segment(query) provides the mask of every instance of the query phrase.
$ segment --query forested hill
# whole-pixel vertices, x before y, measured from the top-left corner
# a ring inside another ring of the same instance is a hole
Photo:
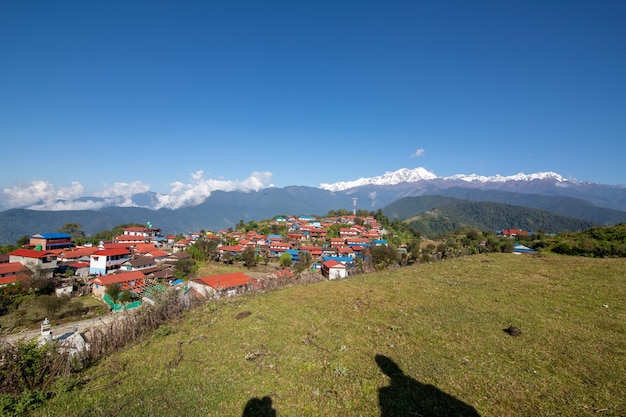
[[[587,229],[597,225],[591,221],[572,218],[554,214],[541,210],[531,208],[491,202],[477,202],[442,196],[420,196],[403,198],[383,208],[383,213],[391,219],[397,219],[405,221],[413,228],[419,231],[426,237],[434,237],[464,226],[474,227],[484,231],[494,231],[511,228],[517,228],[528,231],[535,231],[542,230],[548,233],[556,233],[564,231],[577,231]]]

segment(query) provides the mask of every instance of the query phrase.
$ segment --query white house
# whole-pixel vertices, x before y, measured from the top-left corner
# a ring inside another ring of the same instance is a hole
[[[347,269],[345,265],[335,260],[328,260],[322,264],[322,274],[330,280],[339,279],[347,277]]]
[[[129,260],[131,255],[127,249],[121,248],[116,248],[114,249],[107,249],[99,250],[90,256],[90,274],[95,275],[105,275],[119,269],[121,265]]]

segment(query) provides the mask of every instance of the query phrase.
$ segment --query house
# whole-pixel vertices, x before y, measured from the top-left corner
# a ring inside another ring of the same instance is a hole
[[[137,258],[131,259],[123,263],[120,268],[127,271],[131,271],[146,270],[157,267],[156,261],[151,257],[147,256],[143,256]]]
[[[225,296],[233,296],[251,290],[261,288],[258,281],[241,272],[234,272],[225,274],[203,277],[189,280],[189,286],[205,296],[219,298]]]
[[[347,269],[345,265],[335,260],[329,260],[322,263],[322,267],[321,270],[323,275],[330,280],[339,279],[347,277]]]
[[[359,236],[359,230],[354,227],[350,228],[340,228],[339,233],[342,238],[353,237]]]
[[[22,263],[16,262],[11,263],[9,262],[0,264],[0,288],[11,284],[15,284],[19,282],[27,279],[30,277],[31,271],[25,266]]]
[[[144,243],[148,242],[148,238],[144,236],[140,235],[121,235],[114,238],[114,242],[117,243]]]
[[[37,234],[30,236],[30,241],[29,246],[30,246],[39,250],[61,249],[75,246],[70,235],[66,233],[43,233],[41,234]]]
[[[130,290],[134,292],[140,291],[145,285],[145,275],[140,271],[131,271],[129,272],[125,272],[114,274],[102,275],[91,280],[93,295],[98,298],[103,299],[106,292],[107,287],[115,284],[119,284],[122,290]]]
[[[25,249],[18,249],[9,253],[9,262],[18,262],[30,269],[31,271],[40,273],[46,277],[52,277],[53,273],[57,266],[57,256],[49,251]]]
[[[501,237],[509,237],[514,238],[519,235],[522,236],[528,236],[529,232],[521,230],[522,229],[502,229],[504,230],[499,230],[496,234],[496,236]]]
[[[238,245],[226,245],[220,246],[217,248],[220,255],[228,254],[232,256],[235,256],[241,253],[245,249],[242,245],[236,244]]]
[[[106,275],[120,268],[121,265],[129,260],[131,256],[129,250],[122,248],[118,248],[114,249],[105,249],[97,251],[90,256],[90,275]]]
[[[91,255],[99,250],[97,247],[82,247],[71,250],[65,250],[61,252],[58,256],[58,261],[66,263],[69,262],[89,262]]]
[[[161,250],[156,249],[158,250],[152,250],[144,255],[153,258],[155,262],[159,263],[163,262],[168,258],[169,254],[168,252]]]
[[[272,240],[269,245],[269,255],[273,257],[278,257],[284,253],[292,247],[290,243],[281,241],[276,241]]]
[[[143,240],[148,241],[153,241],[162,236],[160,235],[161,229],[157,228],[153,228],[150,224],[146,227],[128,227],[123,230],[123,236],[135,236],[143,238]]]
[[[70,264],[69,263],[68,268],[74,271],[74,276],[82,277],[86,277],[89,275],[90,263],[88,262],[75,262]]]

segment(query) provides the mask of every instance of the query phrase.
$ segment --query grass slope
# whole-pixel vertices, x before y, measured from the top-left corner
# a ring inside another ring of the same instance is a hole
[[[59,393],[35,415],[62,416],[270,416],[275,409],[279,416],[362,416],[397,415],[540,416],[626,416],[624,373],[626,362],[626,261],[622,259],[589,259],[551,256],[534,258],[509,254],[489,254],[405,268],[331,282],[291,287],[265,294],[220,301],[191,311],[182,322],[160,328],[154,335],[88,370],[81,388]],[[511,337],[502,330],[511,324],[521,329],[521,337]],[[252,314],[237,318],[244,311]],[[256,414],[248,412],[256,405]]]

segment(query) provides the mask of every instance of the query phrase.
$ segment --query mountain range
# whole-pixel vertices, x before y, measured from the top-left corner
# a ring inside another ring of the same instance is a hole
[[[63,210],[57,211],[17,208],[0,212],[0,245],[14,243],[20,236],[54,231],[68,223],[80,223],[88,235],[126,223],[151,223],[167,234],[185,233],[202,229],[217,230],[232,227],[240,221],[263,220],[279,215],[325,214],[332,210],[346,209],[351,212],[354,208],[375,211],[381,208],[387,216],[387,206],[406,197],[438,195],[471,201],[500,203],[545,211],[561,216],[584,220],[600,226],[626,222],[626,186],[606,185],[567,179],[556,173],[550,172],[504,176],[455,175],[450,177],[439,177],[423,168],[389,171],[381,176],[331,184],[322,184],[318,187],[292,186],[281,188],[271,187],[255,191],[214,191],[200,204],[173,209],[154,209],[155,193],[141,193],[130,197],[132,207],[107,206],[96,210]],[[87,197],[82,197],[81,201],[94,201]],[[516,225],[501,225],[502,229]]]

